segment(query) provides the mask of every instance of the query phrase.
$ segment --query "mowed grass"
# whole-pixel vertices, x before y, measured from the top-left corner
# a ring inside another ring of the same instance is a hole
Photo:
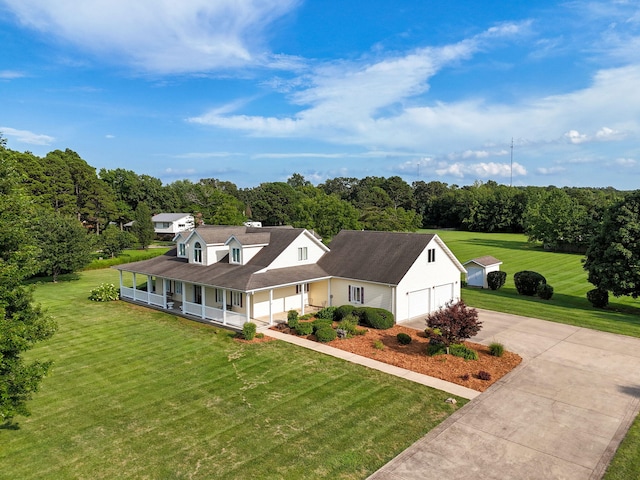
[[[498,292],[487,289],[467,288],[462,289],[462,297],[467,304],[475,307],[538,318],[610,332],[640,337],[640,300],[629,297],[611,297],[608,309],[594,309],[586,298],[586,292],[595,287],[587,281],[587,274],[582,265],[583,255],[546,252],[539,244],[527,242],[526,236],[519,234],[493,234],[453,231],[428,231],[437,233],[462,263],[474,258],[490,254],[502,261],[501,270],[507,272],[507,282]],[[523,270],[531,270],[541,273],[554,289],[553,299],[546,301],[538,298],[518,295],[513,282],[513,274]]]
[[[163,254],[170,250],[170,247],[166,246],[158,246],[153,248],[143,249],[132,249],[124,250],[119,256],[112,258],[103,258],[96,253],[95,257],[85,269],[86,270],[104,269],[116,265],[150,259]]]
[[[86,271],[70,280],[38,285],[37,298],[57,319],[60,329],[52,339],[30,352],[34,357],[54,360],[54,368],[30,403],[32,417],[17,418],[19,429],[0,429],[0,479],[132,478],[141,479],[336,478],[363,479],[421,437],[466,402],[460,398],[455,406],[444,403],[449,394],[277,341],[257,344],[239,343],[230,332],[122,302],[98,303],[88,301],[89,290],[103,282],[117,282],[118,274],[113,270]]]

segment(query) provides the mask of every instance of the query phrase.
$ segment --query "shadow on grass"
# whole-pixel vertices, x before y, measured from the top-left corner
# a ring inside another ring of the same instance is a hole
[[[20,426],[19,423],[14,422],[10,421],[5,421],[4,423],[0,424],[0,430],[20,430]]]
[[[60,283],[76,281],[80,280],[80,273],[73,273],[63,274],[58,276],[56,283]],[[28,285],[32,284],[36,284],[53,283],[53,280],[51,276],[43,276],[39,277],[35,277],[25,280],[24,283]]]
[[[471,244],[475,246],[486,246],[494,248],[517,250],[518,251],[535,251],[546,252],[540,244],[520,241],[506,240],[495,240],[479,237],[470,238],[461,240],[457,240],[457,243]]]

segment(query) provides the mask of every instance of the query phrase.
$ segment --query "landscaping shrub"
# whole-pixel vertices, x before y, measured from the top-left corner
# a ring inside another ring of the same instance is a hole
[[[309,313],[302,315],[298,317],[298,320],[308,320],[314,317],[314,314],[312,313]]]
[[[460,375],[460,379],[464,381],[468,381],[470,377],[471,376],[467,373],[465,374]]]
[[[461,342],[475,335],[480,331],[482,324],[478,319],[478,314],[477,310],[466,306],[464,302],[461,300],[454,304],[449,303],[439,310],[428,315],[427,320],[427,324],[429,328],[424,331],[429,338],[434,339],[447,346]]]
[[[384,350],[385,347],[382,341],[380,340],[375,340],[373,343],[373,347],[378,350]]]
[[[537,272],[529,271],[521,271],[514,274],[514,280],[515,286],[519,294],[523,295],[532,296],[536,295],[539,284],[546,284],[546,278]]]
[[[553,287],[550,285],[545,283],[541,283],[538,287],[537,289],[537,293],[538,297],[544,300],[549,300],[552,298],[554,291]]]
[[[332,328],[333,321],[328,319],[317,319],[312,322],[313,328],[313,332],[316,333],[319,329],[327,327]]]
[[[253,340],[256,334],[256,331],[257,327],[255,323],[251,322],[247,322],[243,324],[242,333],[243,336],[245,340]]]
[[[289,310],[287,316],[287,324],[289,328],[296,329],[299,323],[298,312],[295,310]]]
[[[334,319],[335,321],[339,321],[341,320],[348,315],[353,314],[355,309],[357,308],[352,305],[344,305],[337,307],[334,313]]]
[[[325,319],[334,320],[334,316],[337,309],[337,307],[331,306],[322,309],[318,311],[314,316],[318,319]]]
[[[491,290],[497,290],[502,287],[505,283],[507,275],[506,272],[500,271],[492,271],[487,274],[487,281],[488,285]]]
[[[341,320],[338,324],[338,328],[345,330],[349,335],[355,335],[357,330],[358,322],[358,318],[353,315],[348,315]]]
[[[315,334],[318,341],[324,343],[329,342],[337,338],[337,334],[335,330],[330,326],[323,326],[316,330]]]
[[[504,345],[498,342],[494,342],[489,345],[489,353],[493,356],[498,357],[502,357],[504,352]]]
[[[463,358],[467,360],[478,360],[478,355],[476,351],[468,347],[463,344],[454,344],[449,346],[449,352],[451,355]]]
[[[434,343],[430,342],[427,346],[425,350],[425,353],[429,356],[441,355],[446,353],[446,347],[441,343],[434,342]]]
[[[397,339],[399,343],[403,345],[407,345],[411,343],[412,339],[410,335],[403,332],[397,334]]]
[[[480,380],[484,380],[487,381],[491,380],[491,374],[488,372],[484,371],[480,370],[482,371],[479,371],[477,376]]]
[[[119,300],[119,289],[113,284],[102,283],[101,285],[91,290],[90,293],[89,299],[93,301],[105,302],[110,301]]]
[[[372,328],[379,329],[388,329],[394,326],[394,318],[392,313],[384,309],[368,307],[363,307],[365,308],[358,309],[359,317],[363,324]]]
[[[300,336],[304,336],[309,335],[314,332],[313,331],[313,326],[312,322],[299,322],[297,326],[295,328],[295,333]]]
[[[265,337],[264,333],[260,333],[262,332],[255,334],[255,338],[261,339]]]
[[[589,290],[586,295],[588,300],[592,305],[593,307],[598,308],[604,308],[608,305],[609,301],[609,296],[608,291],[600,288],[594,288],[596,289]]]

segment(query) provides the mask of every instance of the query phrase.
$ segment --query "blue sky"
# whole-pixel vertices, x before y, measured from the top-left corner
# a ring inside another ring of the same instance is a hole
[[[95,168],[123,168],[160,178],[166,183],[179,179],[220,178],[244,187],[284,180],[297,171],[316,184],[328,178],[401,175],[408,182],[419,180],[465,185],[477,180],[519,185],[612,186],[621,189],[640,189],[640,1],[632,0],[552,2],[389,0],[180,0],[0,0],[0,129],[12,149],[43,155],[52,150],[71,148]],[[513,165],[510,146],[513,137]]]

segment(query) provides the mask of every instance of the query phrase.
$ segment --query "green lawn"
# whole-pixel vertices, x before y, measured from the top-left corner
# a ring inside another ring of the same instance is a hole
[[[149,259],[166,253],[171,248],[166,246],[157,246],[153,248],[143,249],[134,249],[124,250],[118,257],[112,258],[103,258],[97,255],[85,269],[86,270],[104,269],[111,266]]]
[[[242,344],[232,339],[232,333],[119,301],[105,304],[87,301],[89,290],[103,282],[117,282],[116,270],[85,271],[71,280],[38,285],[36,295],[57,319],[60,329],[50,341],[31,352],[35,357],[55,360],[53,370],[31,402],[32,417],[18,419],[20,429],[0,429],[0,479],[129,478],[208,478],[225,479],[252,478],[363,478],[390,460],[466,402],[460,398],[456,407],[443,402],[451,395],[284,343]]]
[[[472,288],[462,289],[462,296],[466,303],[474,307],[528,316],[610,332],[640,337],[640,300],[629,297],[610,297],[610,306],[606,309],[594,309],[586,299],[586,292],[594,287],[587,280],[587,275],[582,266],[583,255],[555,253],[543,250],[539,244],[528,243],[524,235],[516,234],[492,234],[452,231],[436,231],[462,263],[474,258],[486,255],[491,255],[504,262],[500,269],[508,273],[506,285],[497,291]],[[522,270],[532,270],[541,273],[554,288],[554,297],[549,301],[518,295],[513,282],[513,274]]]

